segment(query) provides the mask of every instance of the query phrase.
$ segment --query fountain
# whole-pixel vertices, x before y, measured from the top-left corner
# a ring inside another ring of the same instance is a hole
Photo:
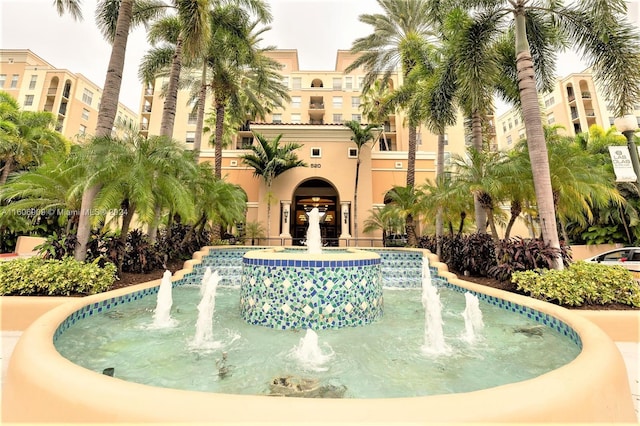
[[[159,328],[172,327],[175,325],[175,321],[171,318],[172,296],[172,283],[171,279],[172,275],[171,272],[166,270],[163,275],[157,297],[157,303],[154,314],[153,328]]]
[[[473,343],[477,341],[478,335],[484,326],[482,315],[479,305],[479,301],[478,297],[469,292],[465,292],[465,297],[466,307],[462,314],[465,322],[465,332],[462,339],[469,343]]]
[[[244,253],[240,304],[242,316],[247,323],[281,329],[315,329],[338,328],[368,324],[380,318],[383,312],[382,283],[380,268],[380,257],[376,252],[353,249],[341,250],[322,250],[318,208],[313,208],[309,215],[307,250],[287,249],[280,247]]]
[[[91,297],[86,305],[67,303],[43,342],[56,348],[51,354],[42,345],[30,350],[38,357],[25,357],[20,344],[13,355],[7,387],[9,418],[33,421],[162,421],[166,422],[291,421],[353,422],[502,421],[597,421],[633,418],[633,410],[622,402],[631,395],[612,392],[605,380],[619,377],[626,384],[624,369],[593,376],[596,367],[583,371],[571,366],[582,349],[582,337],[571,327],[589,328],[560,310],[546,308],[540,301],[535,309],[525,305],[521,296],[482,296],[482,313],[479,309],[479,298],[439,273],[433,281],[426,255],[417,250],[389,250],[321,249],[316,211],[311,213],[307,249],[209,249],[202,262],[207,268],[195,269],[172,283],[166,272],[159,286],[128,293],[123,291]],[[589,345],[596,365],[617,365],[602,338]],[[156,290],[158,295],[153,324],[167,328],[140,333],[148,322],[149,297]],[[584,408],[584,402],[595,389],[601,389],[599,409]],[[566,388],[558,389],[557,383],[576,383],[572,392],[589,392],[584,397],[568,398]],[[385,292],[385,314],[383,319],[383,283],[406,290]],[[228,337],[213,342],[213,322]],[[30,334],[41,333],[44,327],[35,327],[20,340],[35,343]],[[483,344],[470,347],[484,325]],[[191,344],[185,340],[185,330],[197,330]],[[34,392],[44,396],[37,399],[38,409],[32,409]],[[241,263],[242,277],[229,276]],[[285,403],[265,396],[293,397]],[[496,408],[495,400],[509,408],[502,413]],[[319,398],[323,401],[299,403],[302,398]],[[296,346],[296,332],[307,330]],[[217,268],[224,263],[225,269],[223,282]],[[315,329],[322,331],[323,352]],[[110,376],[117,366],[117,384]],[[171,304],[179,306],[171,317]],[[338,398],[350,398],[346,401],[330,402]]]
[[[293,349],[291,353],[294,359],[300,363],[304,368],[316,371],[325,371],[328,369],[323,365],[330,360],[334,354],[332,350],[329,354],[324,354],[319,346],[317,333],[311,329],[307,329],[304,337],[300,339],[299,344]]]
[[[220,281],[220,277],[217,271],[212,273],[208,267],[202,282],[201,288],[203,288],[201,301],[198,306],[198,318],[196,324],[196,329],[194,339],[192,343],[193,347],[201,347],[212,346],[213,342],[213,315],[215,311],[215,300],[217,287]]]
[[[428,260],[424,258],[422,268],[423,272],[422,277],[422,304],[424,308],[424,343],[422,347],[422,352],[426,354],[437,355],[450,353],[450,349],[445,342],[443,330],[442,307],[440,296],[437,289],[432,283],[430,270]]]

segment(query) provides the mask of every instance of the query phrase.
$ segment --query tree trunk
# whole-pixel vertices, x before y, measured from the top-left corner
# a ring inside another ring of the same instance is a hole
[[[122,0],[118,12],[115,35],[113,43],[98,114],[95,137],[105,137],[111,135],[117,111],[126,51],[127,43],[132,16],[133,0]],[[103,187],[99,182],[84,190],[82,197],[81,208],[78,225],[77,243],[74,252],[75,260],[84,261],[87,255],[86,251],[91,229],[91,209],[96,196]]]
[[[129,232],[130,225],[134,216],[135,206],[127,200],[123,201],[123,208],[125,213],[122,219],[122,225],[121,229],[120,240],[123,245],[126,244],[127,237]]]
[[[114,125],[118,104],[124,66],[127,43],[132,17],[133,0],[122,0],[118,12],[115,35],[113,42],[110,59],[108,66],[99,109],[95,134],[96,137],[110,136]]]
[[[202,143],[202,136],[204,125],[204,119],[206,96],[207,85],[206,81],[207,75],[207,67],[206,62],[203,65],[201,77],[201,85],[199,94],[197,115],[195,135],[194,142],[194,152],[196,153],[195,158],[196,164],[198,164]]]
[[[415,124],[412,122],[409,123],[408,148],[407,170],[406,181],[406,187],[414,187],[415,183],[415,171],[416,149],[417,130]]]
[[[76,247],[74,251],[74,258],[79,261],[85,261],[87,254],[87,248],[89,237],[90,237],[92,212],[93,201],[101,189],[103,185],[96,184],[84,190],[82,197],[81,208],[79,215]]]
[[[358,219],[357,221],[358,215],[357,216],[358,208],[358,188],[359,180],[360,158],[360,148],[358,148],[358,153],[356,163],[355,183],[354,192],[353,220],[354,225],[353,226],[354,232],[354,236],[356,240],[356,244],[357,246],[358,230]]]
[[[215,162],[214,169],[216,178],[221,179],[222,177],[221,167],[222,163],[223,132],[224,128],[224,120],[225,108],[224,103],[220,100],[216,100],[216,115],[215,138]]]
[[[510,208],[511,215],[507,226],[505,231],[504,240],[509,239],[512,228],[517,218],[520,214],[522,210],[520,201],[512,200],[511,205],[511,210]]]
[[[522,107],[522,113],[525,124],[527,141],[532,168],[533,180],[543,239],[547,245],[558,250],[558,255],[550,267],[560,270],[564,268],[560,252],[560,246],[556,221],[547,150],[541,118],[540,110],[532,59],[526,36],[526,27],[524,11],[519,8],[516,17],[516,58],[518,82]]]
[[[178,85],[181,71],[182,41],[182,37],[179,35],[173,55],[167,90],[164,103],[160,129],[160,135],[165,136],[169,138],[173,138],[173,132],[177,105]]]
[[[444,176],[444,157],[445,135],[443,130],[438,136],[437,156],[436,167],[436,180],[438,185],[443,184],[442,180]],[[436,237],[436,253],[439,258],[442,253],[442,239],[444,232],[443,208],[439,206],[436,211],[435,225]]]
[[[12,156],[9,156],[6,160],[4,166],[2,170],[2,174],[0,176],[0,185],[4,185],[6,182],[8,178],[8,176],[11,172],[13,168],[14,161]]]
[[[472,113],[471,119],[472,127],[472,140],[474,149],[479,153],[483,152],[482,118],[477,110]],[[478,199],[477,194],[474,194],[474,209],[476,225],[478,233],[486,233],[487,229],[486,225],[487,221],[487,217],[481,203]]]
[[[415,228],[413,215],[412,214],[408,214],[406,218],[406,222],[407,242],[408,246],[412,247],[416,247],[417,245],[417,238]]]
[[[151,244],[155,244],[157,237],[157,233],[160,220],[160,215],[161,217],[162,209],[158,203],[154,208],[154,215],[153,222],[149,226],[147,235]]]

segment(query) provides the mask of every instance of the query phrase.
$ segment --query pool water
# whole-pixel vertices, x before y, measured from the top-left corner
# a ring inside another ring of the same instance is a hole
[[[447,354],[431,355],[424,353],[424,313],[420,289],[384,290],[384,316],[370,325],[317,331],[319,348],[327,361],[320,365],[299,361],[293,353],[305,335],[305,330],[281,330],[246,324],[239,315],[239,287],[220,286],[217,291],[213,321],[213,341],[196,348],[193,341],[201,296],[198,285],[184,285],[173,288],[173,306],[171,315],[177,324],[170,328],[152,328],[156,297],[146,297],[77,322],[57,338],[55,345],[59,352],[74,363],[99,373],[108,368],[114,368],[114,377],[132,382],[167,388],[236,394],[267,395],[274,378],[290,376],[316,380],[320,385],[346,387],[345,398],[378,398],[405,397],[467,392],[530,379],[567,364],[579,354],[580,348],[569,339],[549,327],[544,327],[524,316],[511,313],[490,304],[480,302],[484,325],[476,342],[469,344],[464,338],[465,326],[462,314],[465,308],[465,295],[446,288],[439,288],[446,344],[452,349]],[[229,374],[219,375],[224,352]]]

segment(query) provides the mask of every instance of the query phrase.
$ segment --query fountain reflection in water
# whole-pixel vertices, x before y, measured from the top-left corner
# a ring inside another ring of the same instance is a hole
[[[422,264],[422,304],[425,310],[424,331],[424,342],[421,349],[423,354],[434,355],[450,354],[451,350],[445,342],[443,329],[442,310],[442,305],[437,288],[433,285],[428,261],[425,257]]]
[[[329,346],[329,353],[324,354],[320,348],[318,334],[311,329],[307,329],[304,337],[300,339],[299,344],[292,349],[291,354],[305,369],[316,371],[325,371],[329,368],[322,366],[332,358],[334,354],[333,350]]]
[[[160,328],[173,327],[176,323],[176,321],[172,319],[170,313],[173,302],[172,299],[172,281],[171,279],[172,275],[170,271],[166,270],[163,275],[159,288],[156,308],[154,312],[154,317],[153,328]]]
[[[473,343],[477,341],[480,333],[484,326],[482,314],[479,305],[479,301],[478,297],[467,291],[465,294],[466,307],[462,315],[465,322],[465,331],[462,338],[468,343]]]

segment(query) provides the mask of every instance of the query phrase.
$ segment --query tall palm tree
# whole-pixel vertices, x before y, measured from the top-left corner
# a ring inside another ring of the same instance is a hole
[[[546,76],[552,78],[557,51],[570,45],[579,52],[593,69],[596,79],[608,94],[617,114],[622,115],[633,110],[633,105],[640,96],[640,37],[637,30],[625,17],[626,5],[623,0],[600,0],[572,2],[568,5],[555,1],[543,2],[528,0],[470,0],[464,4],[479,15],[495,22],[496,30],[504,34],[513,34],[515,66],[531,163],[536,165],[532,172],[543,238],[550,247],[559,249],[553,268],[563,269],[560,251],[549,165],[549,157],[541,118],[537,85],[544,86]]]
[[[367,36],[356,39],[352,44],[351,52],[361,54],[345,71],[350,72],[364,65],[367,72],[363,81],[363,92],[366,93],[376,79],[380,78],[385,84],[400,66],[403,78],[407,76],[416,64],[410,54],[414,50],[426,40],[431,39],[433,35],[429,17],[430,11],[427,0],[376,0],[384,12],[379,14],[364,14],[359,17],[360,21],[373,27],[373,33]],[[409,115],[408,160],[406,183],[407,187],[413,187],[415,183],[416,123],[413,116]]]
[[[266,51],[274,49],[270,46],[262,50],[259,46],[261,34],[267,29],[258,27],[258,22],[249,22],[244,11],[234,6],[230,5],[213,11],[212,18],[215,26],[216,19],[236,20],[235,31],[229,31],[227,27],[216,27],[214,31],[204,58],[211,75],[208,85],[213,94],[216,121],[215,132],[215,170],[217,178],[221,178],[223,127],[227,110],[230,106],[245,119],[249,110],[262,110],[261,104],[277,105],[289,97],[278,72],[281,68],[280,64],[265,55]]]
[[[361,158],[360,156],[362,148],[370,141],[374,140],[375,136],[373,132],[378,126],[377,124],[368,124],[363,127],[358,121],[348,121],[343,124],[350,129],[352,133],[351,140],[356,144],[356,166],[354,188],[354,236],[357,241],[358,235],[358,191],[359,175],[361,162]]]
[[[267,215],[267,237],[271,237],[271,200],[273,196],[271,190],[273,182],[280,175],[290,169],[298,167],[305,167],[308,165],[299,159],[295,151],[303,145],[296,143],[287,143],[280,146],[280,139],[284,135],[280,134],[271,140],[258,133],[253,133],[258,143],[250,147],[251,153],[240,156],[243,162],[254,169],[254,176],[260,178],[264,181],[266,187]]]

